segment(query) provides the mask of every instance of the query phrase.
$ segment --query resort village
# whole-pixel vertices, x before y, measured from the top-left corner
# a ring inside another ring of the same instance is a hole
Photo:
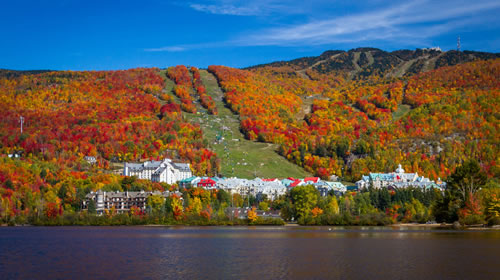
[[[247,179],[232,177],[203,177],[193,176],[189,164],[185,163],[174,162],[170,159],[165,159],[161,161],[148,161],[140,163],[124,163],[123,176],[133,176],[142,179],[171,184],[177,184],[181,188],[188,188],[197,187],[209,190],[217,189],[226,191],[231,194],[238,194],[244,197],[252,196],[259,200],[268,200],[272,201],[286,195],[288,191],[298,186],[311,185],[315,187],[321,196],[326,196],[330,193],[338,196],[342,195],[347,191],[356,191],[371,188],[378,189],[385,188],[392,190],[413,187],[424,189],[436,188],[440,190],[444,189],[445,183],[439,180],[436,182],[415,173],[406,173],[400,164],[394,172],[388,173],[371,173],[363,177],[353,186],[347,186],[338,181],[325,181],[318,177],[308,177],[300,179],[290,177],[282,179],[274,178],[265,179],[261,178]],[[146,199],[152,195],[160,195],[166,198],[173,194],[181,197],[183,193],[167,191],[162,192],[158,191],[147,191],[108,192],[99,191],[88,193],[83,203],[83,209],[87,208],[91,199],[95,202],[97,213],[103,213],[107,209],[115,208],[120,213],[129,211],[131,207],[135,206],[142,210],[146,209]]]

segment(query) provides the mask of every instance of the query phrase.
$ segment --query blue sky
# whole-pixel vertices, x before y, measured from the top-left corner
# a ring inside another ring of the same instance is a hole
[[[444,50],[455,49],[457,36],[461,37],[462,49],[493,52],[500,52],[500,0],[482,0],[468,1],[458,0],[370,1],[280,0],[191,0],[181,1],[143,0],[131,1],[57,0],[4,0],[0,9],[0,22],[2,29],[0,40],[0,68],[23,70],[31,69],[78,70],[107,70],[140,67],[164,67],[181,64],[203,67],[213,64],[242,67],[279,60],[286,60],[305,56],[320,55],[324,50],[337,49],[346,50],[362,46],[377,47],[388,51],[438,46]]]

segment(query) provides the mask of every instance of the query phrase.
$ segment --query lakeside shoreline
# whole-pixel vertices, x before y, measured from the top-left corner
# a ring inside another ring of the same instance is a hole
[[[428,230],[432,231],[437,230],[468,231],[483,231],[500,230],[500,226],[496,225],[494,226],[476,225],[466,226],[454,229],[453,224],[441,224],[437,223],[429,224],[401,223],[389,225],[374,226],[352,225],[302,225],[295,223],[286,223],[282,225],[270,224],[212,224],[208,225],[184,224],[143,224],[129,225],[125,224],[119,225],[80,225],[76,224],[70,225],[44,225],[22,224],[11,225],[5,224],[0,224],[0,228],[7,227],[148,227],[152,228],[165,227],[177,227],[200,228],[206,228],[221,227],[225,228],[240,227],[245,227],[252,228],[256,227],[267,228],[275,227],[282,228],[300,228],[304,229],[319,228],[323,228],[336,231],[342,230],[365,229],[378,229],[382,228],[387,229],[412,231],[413,230]]]

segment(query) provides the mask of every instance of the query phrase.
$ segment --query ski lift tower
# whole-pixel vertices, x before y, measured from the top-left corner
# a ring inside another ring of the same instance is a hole
[[[19,117],[20,129],[22,135],[23,133],[23,125],[25,120],[26,119],[22,116]]]

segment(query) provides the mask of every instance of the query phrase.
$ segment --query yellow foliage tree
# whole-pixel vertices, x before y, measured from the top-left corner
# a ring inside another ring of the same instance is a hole
[[[335,196],[333,196],[330,200],[326,208],[327,212],[334,214],[339,214],[339,207],[338,202]]]
[[[248,219],[252,222],[255,222],[257,219],[257,215],[255,207],[254,207],[250,210],[249,210],[247,215]]]
[[[202,203],[199,197],[195,197],[193,200],[190,208],[192,213],[195,214],[199,215],[202,209]]]
[[[151,209],[153,212],[154,213],[158,213],[161,209],[164,203],[165,199],[163,196],[159,195],[152,195],[147,198],[147,206],[151,207]]]

